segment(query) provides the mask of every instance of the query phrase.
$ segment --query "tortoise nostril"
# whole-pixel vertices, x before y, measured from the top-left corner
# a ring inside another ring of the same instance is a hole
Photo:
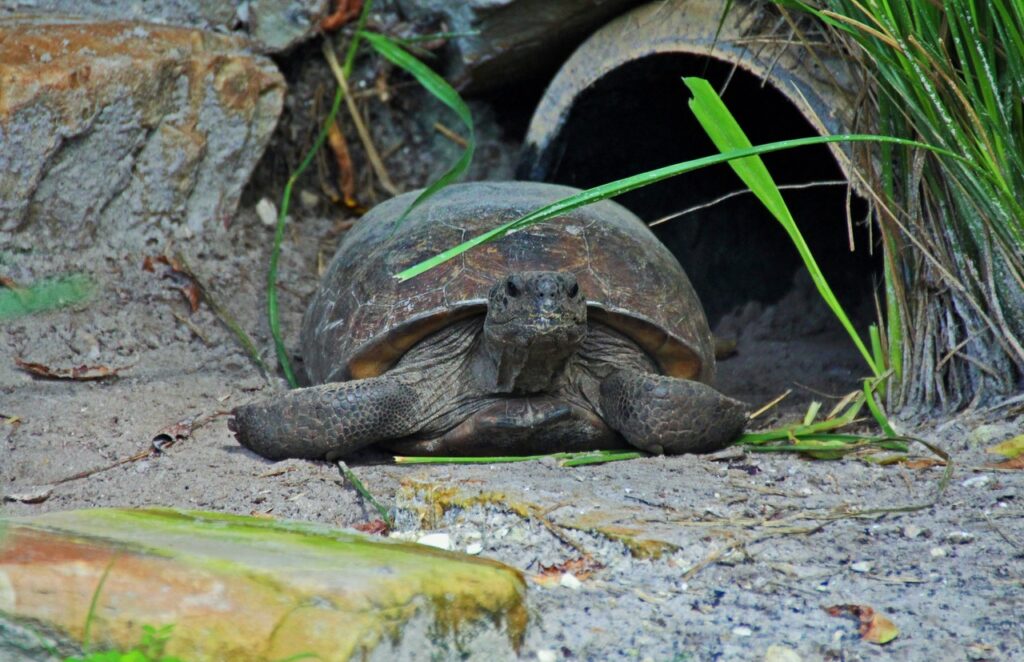
[[[511,278],[506,283],[506,290],[509,296],[513,297],[517,297],[520,293],[519,288],[515,284]]]

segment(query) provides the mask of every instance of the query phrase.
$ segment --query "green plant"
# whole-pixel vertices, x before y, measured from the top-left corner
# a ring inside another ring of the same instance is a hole
[[[475,148],[474,127],[470,111],[456,91],[442,78],[408,52],[399,41],[383,35],[363,31],[373,0],[365,0],[340,73],[336,71],[339,84],[329,112],[316,139],[300,164],[289,177],[282,195],[267,276],[267,305],[269,326],[274,340],[278,362],[290,386],[294,388],[297,384],[280,328],[277,294],[277,277],[280,252],[294,185],[312,162],[316,154],[323,145],[343,100],[360,42],[364,39],[381,56],[414,76],[419,83],[436,98],[454,111],[468,131],[467,145],[457,162],[419,195],[405,212],[409,211],[445,186],[458,180],[470,165]]]
[[[1024,103],[1024,5],[1017,0],[913,0],[824,0],[814,3],[779,0],[780,5],[795,7],[818,18],[851,58],[859,61],[870,88],[863,117],[869,130],[926,141],[963,156],[955,159],[938,150],[927,154],[895,144],[884,144],[858,161],[857,169],[875,195],[876,213],[884,244],[888,327],[885,340],[897,384],[898,404],[953,409],[1016,391],[1024,374]]]
[[[142,626],[143,633],[138,644],[128,651],[107,651],[87,653],[82,657],[69,657],[64,662],[183,662],[181,658],[163,655],[166,646],[173,633],[174,624],[158,627],[146,625]]]

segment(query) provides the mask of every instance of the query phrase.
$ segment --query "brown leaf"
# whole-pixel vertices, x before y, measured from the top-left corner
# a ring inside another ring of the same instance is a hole
[[[557,584],[565,573],[570,573],[577,579],[583,581],[589,578],[597,571],[605,567],[588,555],[579,557],[569,559],[561,563],[550,566],[541,566],[541,572],[533,577],[535,582],[543,585]]]
[[[191,416],[165,427],[152,437],[152,442],[154,447],[161,451],[176,442],[185,440],[191,437],[197,416]]]
[[[328,134],[327,138],[328,144],[334,154],[338,172],[338,184],[343,196],[343,202],[350,210],[360,207],[355,197],[356,184],[354,170],[347,142],[344,135],[338,126],[337,122],[333,122],[328,125]]]
[[[321,21],[320,27],[325,32],[332,32],[339,29],[359,16],[363,5],[363,0],[336,0],[335,5],[335,11]]]
[[[907,460],[902,464],[909,469],[917,470],[930,468],[938,466],[947,466],[945,461],[933,458],[917,458],[919,459]]]
[[[97,380],[116,377],[124,368],[114,368],[98,365],[81,365],[68,368],[52,368],[43,364],[24,361],[16,356],[14,360],[19,368],[37,376],[49,379],[60,379],[82,381]]]
[[[188,303],[192,312],[197,312],[203,295],[202,289],[191,273],[181,263],[177,258],[166,255],[159,255],[155,256],[146,256],[143,261],[142,269],[148,272],[155,273],[157,263],[167,266],[161,278],[167,278],[174,282],[174,286],[181,291]]]
[[[16,493],[6,493],[2,496],[4,501],[19,502],[21,503],[32,504],[40,503],[46,500],[52,495],[53,489],[51,486],[40,486],[36,487],[28,488],[28,491]]]
[[[996,469],[1005,470],[1024,470],[1024,455],[1019,455],[1011,459],[998,463],[985,465],[985,466]]]
[[[381,519],[376,519],[371,521],[366,522],[355,525],[354,528],[362,532],[374,535],[385,535],[389,532],[389,527],[387,523]]]
[[[847,613],[857,617],[860,623],[859,632],[862,638],[870,643],[885,644],[891,641],[899,635],[899,628],[886,617],[869,606],[865,605],[845,604],[847,605],[835,605],[824,608],[830,616],[837,617]]]

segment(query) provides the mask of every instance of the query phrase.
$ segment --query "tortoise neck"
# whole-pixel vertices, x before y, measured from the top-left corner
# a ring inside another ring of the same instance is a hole
[[[474,358],[474,374],[482,391],[491,393],[524,395],[552,390],[564,375],[570,358],[576,353],[585,335],[585,327],[570,334],[561,334],[556,338],[545,336],[526,337],[518,336],[515,342],[509,342],[507,337],[495,332],[485,323],[479,347]]]

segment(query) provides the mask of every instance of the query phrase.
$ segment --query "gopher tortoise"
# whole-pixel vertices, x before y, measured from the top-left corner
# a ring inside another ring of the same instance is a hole
[[[375,443],[402,454],[487,455],[621,448],[628,444],[655,454],[716,450],[737,437],[746,422],[745,406],[708,386],[715,370],[712,337],[698,299],[679,263],[638,218],[618,204],[604,200],[481,246],[403,283],[393,275],[460,242],[578,191],[569,187],[522,182],[451,185],[400,220],[417,193],[407,193],[378,205],[345,235],[304,317],[300,344],[310,385],[236,408],[230,425],[242,445],[268,458],[336,459]]]

